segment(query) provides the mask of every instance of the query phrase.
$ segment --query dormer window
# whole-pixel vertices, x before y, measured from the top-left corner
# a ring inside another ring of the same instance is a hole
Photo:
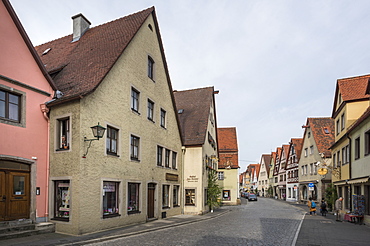
[[[325,134],[329,134],[330,132],[328,128],[326,127],[324,127],[323,130]]]

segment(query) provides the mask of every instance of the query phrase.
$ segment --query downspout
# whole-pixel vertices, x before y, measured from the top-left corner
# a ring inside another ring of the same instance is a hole
[[[47,121],[47,146],[46,165],[46,182],[45,201],[45,217],[49,220],[49,208],[48,204],[49,186],[49,181],[50,161],[50,153],[49,149],[50,139],[50,120],[48,116],[49,108],[45,105],[47,104],[40,104],[40,108],[46,121]]]
[[[346,135],[349,141],[349,147],[348,145],[349,151],[349,164],[348,162],[349,168],[349,180],[353,179],[352,178],[352,160],[351,158],[352,154],[351,156],[352,148],[352,140],[347,132]],[[350,202],[350,211],[352,211],[352,185],[350,185],[350,200],[349,198]]]
[[[181,166],[182,172],[182,180],[181,178],[182,187],[181,204],[182,204],[181,208],[182,206],[181,214],[184,214],[184,209],[185,205],[184,200],[185,194],[184,179],[185,179],[184,174],[184,163],[186,148],[185,146],[182,146],[182,168]]]

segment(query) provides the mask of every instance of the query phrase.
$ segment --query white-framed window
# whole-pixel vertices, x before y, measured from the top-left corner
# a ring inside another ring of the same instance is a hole
[[[369,155],[370,153],[370,130],[369,130],[365,132],[364,136],[365,140],[364,147],[364,152],[365,156]]]
[[[344,112],[341,116],[341,130],[344,130],[345,126],[345,117]]]
[[[16,94],[12,92],[0,89],[0,118],[7,120],[12,121],[19,123],[21,119],[21,102],[22,96],[18,94]]]
[[[119,186],[120,182],[108,181],[103,181],[103,199],[102,197],[103,203],[103,209],[102,214],[103,212],[103,218],[107,218],[112,217],[119,216]]]
[[[136,112],[138,113],[139,111],[139,106],[140,92],[134,88],[132,86],[131,91],[131,109]]]
[[[231,197],[230,190],[223,190],[222,200],[226,201],[230,201],[231,199]]]
[[[110,126],[107,126],[106,135],[106,152],[108,155],[112,155],[117,156],[118,152],[118,133],[119,133],[118,129],[115,128]]]
[[[196,202],[195,197],[195,189],[185,189],[185,205],[188,206],[195,206]]]
[[[57,150],[69,150],[70,148],[70,135],[71,137],[70,131],[71,127],[70,122],[70,117],[68,116],[69,117],[58,118],[56,124],[57,122]]]
[[[354,153],[355,151],[355,157],[354,155],[355,160],[359,159],[360,157],[360,148],[361,150],[360,145],[360,137],[358,137],[355,139],[355,143],[354,147],[355,149]]]
[[[163,166],[163,149],[165,149],[161,146],[157,146],[157,166]]]
[[[130,214],[136,213],[140,213],[140,183],[129,182],[128,184],[128,188],[127,197],[128,195],[127,204],[127,213]]]
[[[154,121],[154,102],[149,99],[148,100],[148,107],[147,118],[152,121]]]
[[[308,155],[308,148],[305,148],[304,151],[304,156],[307,157]]]
[[[173,202],[173,207],[177,207],[180,206],[179,198],[179,194],[180,186],[178,185],[174,185],[173,188],[173,197],[172,204]]]
[[[219,171],[218,174],[218,180],[224,180],[224,172],[223,171]]]
[[[172,169],[177,169],[177,152],[174,152],[173,150],[172,155]]]
[[[71,201],[71,197],[70,180],[55,180],[53,181],[54,185],[54,215],[53,219],[58,220],[65,221],[69,221],[70,215]]]
[[[310,154],[311,156],[314,152],[314,148],[312,144],[310,147]]]
[[[130,146],[130,156],[131,160],[135,160],[138,161],[139,159],[139,154],[140,142],[140,138],[134,135],[131,135]]]
[[[155,63],[152,57],[148,56],[148,77],[153,80],[154,80],[154,74],[155,68],[154,70]]]
[[[171,151],[169,149],[165,149],[165,167],[168,168],[170,167],[170,157]]]
[[[313,163],[310,163],[310,173],[312,176],[313,172]]]
[[[164,128],[166,128],[166,112],[165,110],[161,108],[160,113],[160,126]]]
[[[164,184],[166,185],[162,185],[162,208],[169,208],[169,199],[170,185]]]

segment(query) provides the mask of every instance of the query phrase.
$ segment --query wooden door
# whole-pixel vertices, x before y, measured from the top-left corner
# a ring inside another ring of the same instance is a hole
[[[147,213],[148,219],[154,218],[154,214],[155,200],[155,184],[151,183],[149,183],[148,186],[148,190],[147,207]]]
[[[0,171],[0,220],[4,221],[20,219],[29,218],[30,202],[30,187],[29,172],[5,171]]]
[[[5,184],[5,172],[1,171],[0,172],[0,221],[4,221],[5,220],[6,202]]]

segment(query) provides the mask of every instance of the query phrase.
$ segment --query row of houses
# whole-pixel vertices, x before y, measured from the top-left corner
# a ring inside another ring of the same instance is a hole
[[[370,211],[370,100],[370,75],[353,77],[337,80],[331,117],[309,117],[302,127],[304,131],[303,138],[291,138],[288,143],[278,147],[269,154],[262,154],[260,163],[249,165],[246,171],[240,175],[240,182],[242,190],[256,191],[263,196],[268,196],[293,202],[306,203],[310,197],[319,202],[323,198],[327,199],[326,192],[330,184],[334,185],[338,197],[343,197],[344,204],[343,213],[354,210],[357,197],[362,196],[366,205],[364,211],[365,219],[369,219]]]
[[[218,172],[219,184],[222,188],[222,201],[227,204],[237,204],[239,191],[238,172],[238,150],[236,127],[219,128],[217,124],[215,96],[219,92],[210,87],[181,91],[173,90],[170,78],[157,18],[154,7],[150,8],[90,29],[91,22],[82,14],[73,16],[73,33],[38,46],[33,46],[8,0],[1,0],[0,5],[0,50],[0,126],[1,130],[0,147],[0,221],[28,219],[34,223],[50,221],[56,225],[56,231],[71,234],[83,234],[110,228],[163,218],[184,213],[197,214],[208,212],[207,198],[208,172]]]

